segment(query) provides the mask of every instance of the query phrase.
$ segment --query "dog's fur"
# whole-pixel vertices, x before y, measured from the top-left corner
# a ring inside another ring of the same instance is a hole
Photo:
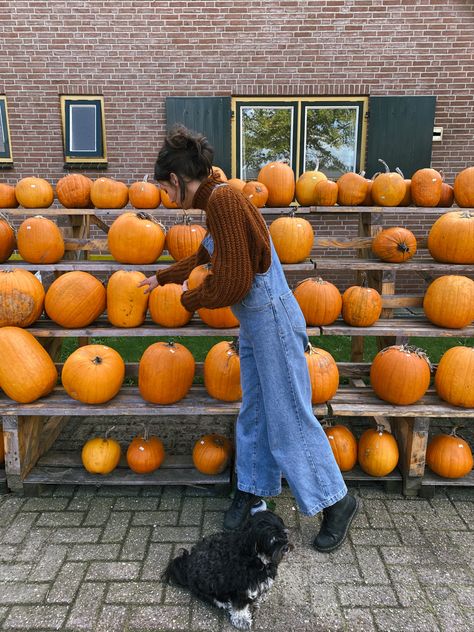
[[[234,531],[226,531],[208,536],[192,547],[191,551],[181,550],[180,555],[171,561],[162,575],[162,579],[167,582],[172,582],[188,589],[200,598],[229,612],[231,622],[236,628],[249,629],[252,624],[252,614],[250,606],[258,606],[271,586],[277,574],[277,568],[284,555],[293,548],[288,539],[288,532],[280,517],[268,510],[251,515],[242,528]]]

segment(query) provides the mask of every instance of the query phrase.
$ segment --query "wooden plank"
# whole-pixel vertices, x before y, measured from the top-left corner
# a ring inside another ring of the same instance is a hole
[[[474,325],[461,329],[450,329],[438,327],[432,324],[424,318],[413,316],[414,317],[387,319],[378,321],[369,327],[357,327],[349,326],[340,319],[329,325],[322,326],[321,331],[323,336],[332,335],[363,336],[388,336],[395,335],[399,336],[434,337],[450,337],[461,338],[474,336]]]
[[[404,481],[403,488],[405,495],[412,495],[417,494],[421,486],[425,468],[425,460],[430,420],[426,418],[416,417],[409,417],[407,418],[392,418],[392,431],[396,438],[400,449],[400,459],[399,466],[402,472]]]
[[[358,482],[367,481],[398,481],[402,480],[402,476],[397,467],[389,474],[385,476],[372,476],[365,473],[358,464],[351,470],[346,472],[342,472],[343,480],[350,481],[360,481]]]
[[[80,451],[60,451],[53,448],[43,455],[38,462],[38,466],[56,466],[64,468],[74,467],[79,468],[83,468]],[[178,468],[183,469],[190,468],[194,469],[194,466],[191,455],[167,455],[161,467],[164,469],[173,468]],[[122,454],[118,467],[126,468],[128,467],[125,455]],[[143,429],[137,425],[137,433]]]
[[[473,264],[452,264],[438,263],[430,259],[411,260],[407,262],[396,264],[389,263],[376,260],[360,259],[356,259],[348,257],[330,258],[324,258],[312,257],[316,271],[331,270],[393,270],[395,265],[398,271],[412,273],[419,271],[423,271],[441,274],[472,274],[474,270]]]
[[[452,479],[441,477],[436,474],[427,468],[426,467],[422,483],[422,487],[429,486],[436,486],[440,485],[445,486],[465,486],[474,487],[474,470],[464,477],[456,479]]]

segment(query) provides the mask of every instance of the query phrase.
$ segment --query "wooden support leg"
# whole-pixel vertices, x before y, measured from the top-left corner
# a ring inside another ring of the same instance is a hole
[[[421,488],[425,465],[426,451],[428,440],[428,435],[430,420],[429,418],[416,417],[410,418],[401,417],[399,418],[391,418],[393,432],[397,439],[400,452],[400,457],[399,466],[402,472],[403,480],[403,493],[407,496],[412,496],[417,495]]]

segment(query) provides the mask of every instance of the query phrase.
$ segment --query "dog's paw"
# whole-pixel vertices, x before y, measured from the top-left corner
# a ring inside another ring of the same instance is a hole
[[[252,620],[252,616],[248,605],[244,608],[239,610],[231,608],[230,611],[230,621],[233,626],[239,629],[243,630],[247,630],[251,629],[253,621]]]

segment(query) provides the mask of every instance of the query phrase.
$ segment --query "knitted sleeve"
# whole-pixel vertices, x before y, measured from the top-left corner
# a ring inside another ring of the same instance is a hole
[[[200,245],[197,251],[192,255],[175,263],[164,270],[158,271],[156,274],[159,285],[164,285],[168,283],[177,283],[182,284],[189,276],[194,267],[209,262],[210,258],[208,252],[204,246]]]
[[[254,275],[249,247],[248,222],[246,215],[237,196],[233,195],[231,191],[222,191],[218,197],[211,198],[206,211],[208,228],[214,242],[214,251],[212,259],[212,274],[208,275],[197,289],[184,292],[180,300],[187,311],[193,311],[201,307],[214,308],[229,306],[240,301],[248,292],[252,285]]]

